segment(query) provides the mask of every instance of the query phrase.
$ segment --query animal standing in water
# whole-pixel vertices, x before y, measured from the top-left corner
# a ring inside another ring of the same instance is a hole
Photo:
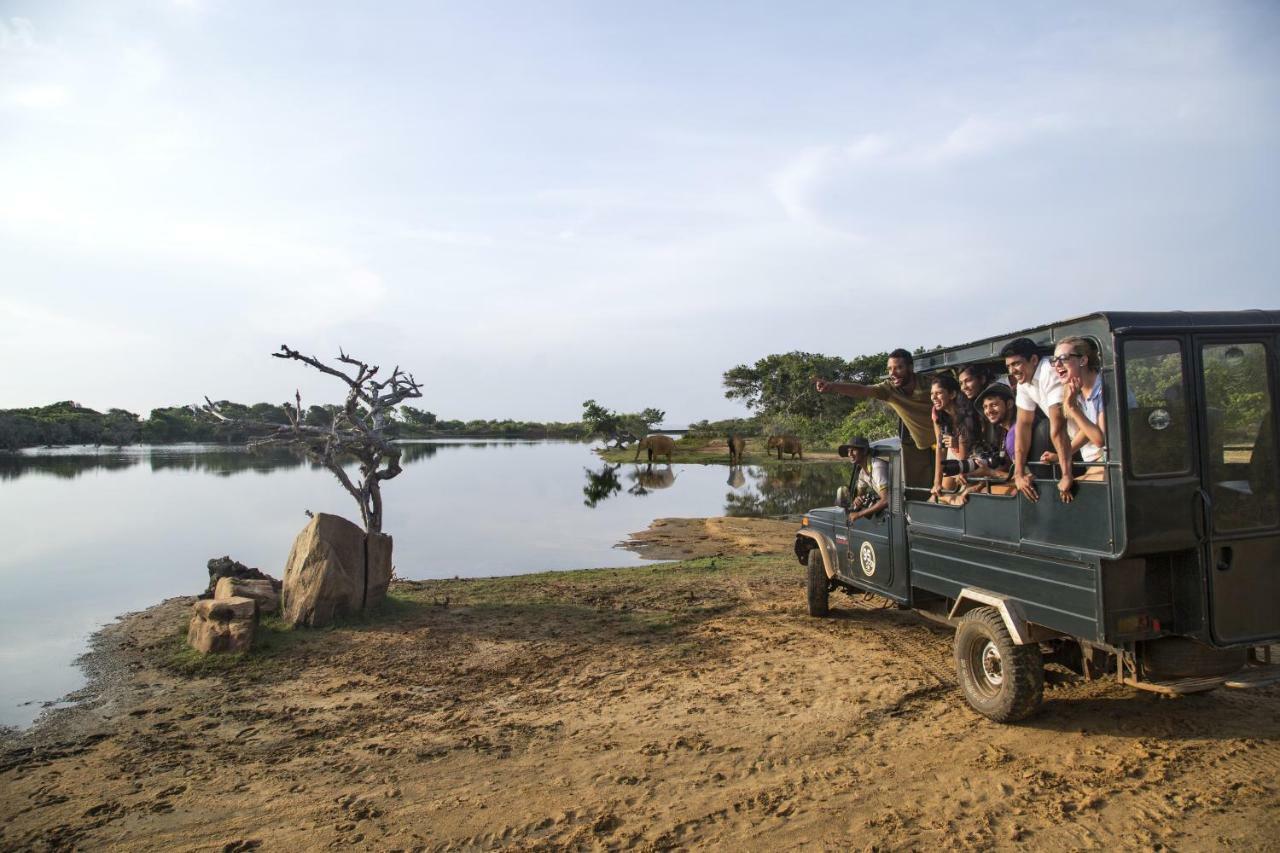
[[[746,445],[746,439],[731,433],[727,439],[729,455],[730,465],[741,465]]]
[[[674,440],[669,436],[657,434],[647,435],[636,444],[636,453],[634,461],[638,461],[641,450],[647,450],[647,459],[651,464],[656,456],[665,455],[668,464],[670,464],[674,446]]]
[[[791,460],[798,458],[803,459],[801,443],[795,436],[789,435],[782,435],[778,436],[772,436],[768,439],[767,446],[767,450],[777,449],[777,458],[781,461],[784,452],[790,455]]]

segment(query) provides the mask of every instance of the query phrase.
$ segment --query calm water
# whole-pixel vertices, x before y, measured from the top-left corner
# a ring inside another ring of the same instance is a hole
[[[73,448],[0,456],[0,513],[6,533],[0,559],[4,619],[0,621],[0,724],[27,725],[47,702],[78,688],[84,682],[73,660],[86,649],[89,635],[121,614],[142,609],[170,596],[200,593],[207,583],[207,560],[225,554],[280,578],[292,540],[306,522],[305,509],[358,519],[354,503],[329,472],[282,452],[263,454],[223,447],[185,445],[104,450]],[[443,441],[405,444],[404,473],[384,486],[385,531],[394,535],[396,575],[412,579],[506,575],[549,570],[648,563],[614,545],[658,517],[787,514],[830,503],[848,469],[837,465],[772,465],[766,468],[684,465],[605,465],[580,442]]]

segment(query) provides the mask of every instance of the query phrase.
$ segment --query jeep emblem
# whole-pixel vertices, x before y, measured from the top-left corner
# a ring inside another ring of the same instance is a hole
[[[859,561],[863,574],[869,577],[874,575],[876,567],[876,559],[874,549],[872,545],[869,541],[864,541],[860,547],[859,554]]]

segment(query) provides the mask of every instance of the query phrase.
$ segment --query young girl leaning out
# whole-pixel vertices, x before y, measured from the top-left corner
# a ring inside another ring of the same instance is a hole
[[[935,502],[944,501],[943,491],[950,492],[968,487],[963,476],[943,477],[943,459],[966,460],[972,448],[976,425],[971,411],[966,402],[959,401],[960,387],[955,378],[948,374],[942,374],[932,380],[930,398],[933,405],[931,412],[934,426],[936,451],[934,481],[930,499]],[[964,490],[954,498],[945,501],[963,503],[966,495]]]

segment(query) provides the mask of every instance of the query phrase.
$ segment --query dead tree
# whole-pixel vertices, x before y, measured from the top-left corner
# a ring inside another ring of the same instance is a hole
[[[285,425],[228,417],[206,396],[200,410],[224,422],[250,428],[264,434],[250,440],[250,446],[287,446],[303,450],[308,458],[328,469],[356,501],[367,533],[381,533],[383,517],[381,483],[401,474],[401,452],[385,437],[385,427],[394,408],[405,400],[422,396],[420,387],[411,374],[402,373],[397,365],[387,379],[377,380],[378,368],[340,352],[336,361],[354,370],[354,375],[283,345],[273,357],[298,361],[343,381],[349,388],[344,405],[328,427],[304,424],[300,392],[295,391],[295,401],[282,404],[290,423]],[[343,467],[343,462],[350,459],[358,462],[359,478],[354,480]]]

